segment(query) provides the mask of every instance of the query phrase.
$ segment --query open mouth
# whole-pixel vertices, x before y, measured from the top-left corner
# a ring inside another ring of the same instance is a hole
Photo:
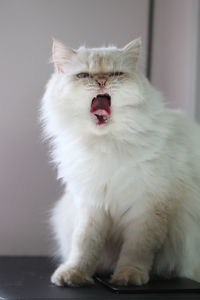
[[[92,100],[91,104],[90,113],[94,115],[96,122],[97,125],[101,125],[107,123],[110,117],[111,113],[111,98],[109,94],[99,94]]]

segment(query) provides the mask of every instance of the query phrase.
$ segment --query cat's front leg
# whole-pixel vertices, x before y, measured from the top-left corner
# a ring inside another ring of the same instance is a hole
[[[59,266],[54,273],[51,278],[51,282],[59,286],[64,285],[77,286],[94,283],[93,282],[92,276],[95,270],[96,264],[100,255],[102,249],[104,245],[106,234],[109,227],[109,219],[104,210],[91,208],[87,210],[87,209],[80,210],[78,215],[77,222],[72,238],[70,253],[68,258],[66,262]]]
[[[124,235],[124,240],[116,267],[114,273],[112,277],[111,282],[117,285],[141,285],[146,284],[149,280],[149,273],[151,269],[155,253],[161,246],[166,236],[168,220],[168,216],[166,212],[152,209],[153,210],[140,218],[129,223],[125,230]]]

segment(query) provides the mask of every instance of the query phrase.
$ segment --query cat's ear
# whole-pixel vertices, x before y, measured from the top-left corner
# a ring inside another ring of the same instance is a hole
[[[122,49],[123,52],[133,58],[135,62],[137,62],[139,58],[141,48],[142,44],[142,42],[141,38],[138,38],[134,40],[129,43],[124,47]]]
[[[58,72],[65,73],[67,70],[67,68],[70,64],[73,58],[73,56],[77,54],[77,52],[73,49],[65,45],[61,42],[57,40],[53,39],[52,56],[52,60],[54,64],[55,67],[55,71]]]

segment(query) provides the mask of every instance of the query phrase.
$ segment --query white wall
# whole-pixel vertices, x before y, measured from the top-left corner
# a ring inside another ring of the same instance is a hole
[[[198,25],[198,16],[199,0],[155,0],[154,25],[153,46],[152,69],[152,82],[166,97],[170,106],[176,108],[180,108],[192,117],[194,117],[197,104],[196,91],[197,93],[197,83],[196,79],[197,71],[197,66],[199,58],[198,42],[198,36],[199,32]]]
[[[100,46],[105,43],[113,43],[122,46],[137,36],[142,36],[146,49],[148,12],[148,0],[32,0],[0,0],[0,35],[1,39],[0,56],[0,99],[1,103],[0,116],[0,138],[1,142],[0,153],[0,254],[47,254],[49,246],[47,219],[49,209],[61,193],[61,188],[56,181],[56,171],[48,164],[47,145],[41,144],[40,129],[38,122],[38,107],[44,90],[44,86],[52,70],[52,66],[48,65],[51,49],[51,37],[56,37],[75,47],[85,42],[90,46]]]

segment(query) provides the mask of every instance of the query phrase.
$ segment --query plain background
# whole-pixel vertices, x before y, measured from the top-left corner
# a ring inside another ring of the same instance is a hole
[[[0,254],[44,254],[49,253],[50,243],[48,224],[49,211],[62,192],[62,188],[56,180],[56,171],[48,162],[48,145],[42,143],[40,125],[38,119],[38,111],[41,98],[43,94],[45,85],[54,67],[48,63],[51,55],[52,37],[59,39],[76,48],[85,43],[91,47],[99,46],[113,43],[120,47],[141,35],[146,49],[148,18],[148,0],[103,0],[99,1],[91,0],[0,0],[0,34],[1,38],[0,49],[0,98],[1,102],[0,117],[0,138],[1,142],[0,153]]]
[[[1,142],[0,153],[0,254],[11,255],[41,255],[51,253],[51,239],[48,224],[48,218],[51,207],[62,193],[62,187],[56,180],[56,171],[48,161],[48,144],[42,142],[38,111],[45,85],[54,67],[48,63],[51,55],[52,37],[57,38],[76,48],[85,43],[91,47],[95,47],[112,43],[121,47],[133,39],[141,36],[143,41],[143,53],[142,70],[145,71],[149,33],[148,21],[150,0],[14,0],[0,0],[0,99],[1,103],[0,116],[0,138]],[[186,111],[190,116],[199,115],[196,111],[199,106],[197,99],[197,85],[198,59],[198,20],[199,0],[155,0],[153,21],[154,27],[152,39],[153,52],[151,58],[152,67],[151,74],[151,81],[165,94],[171,107],[179,107]]]

